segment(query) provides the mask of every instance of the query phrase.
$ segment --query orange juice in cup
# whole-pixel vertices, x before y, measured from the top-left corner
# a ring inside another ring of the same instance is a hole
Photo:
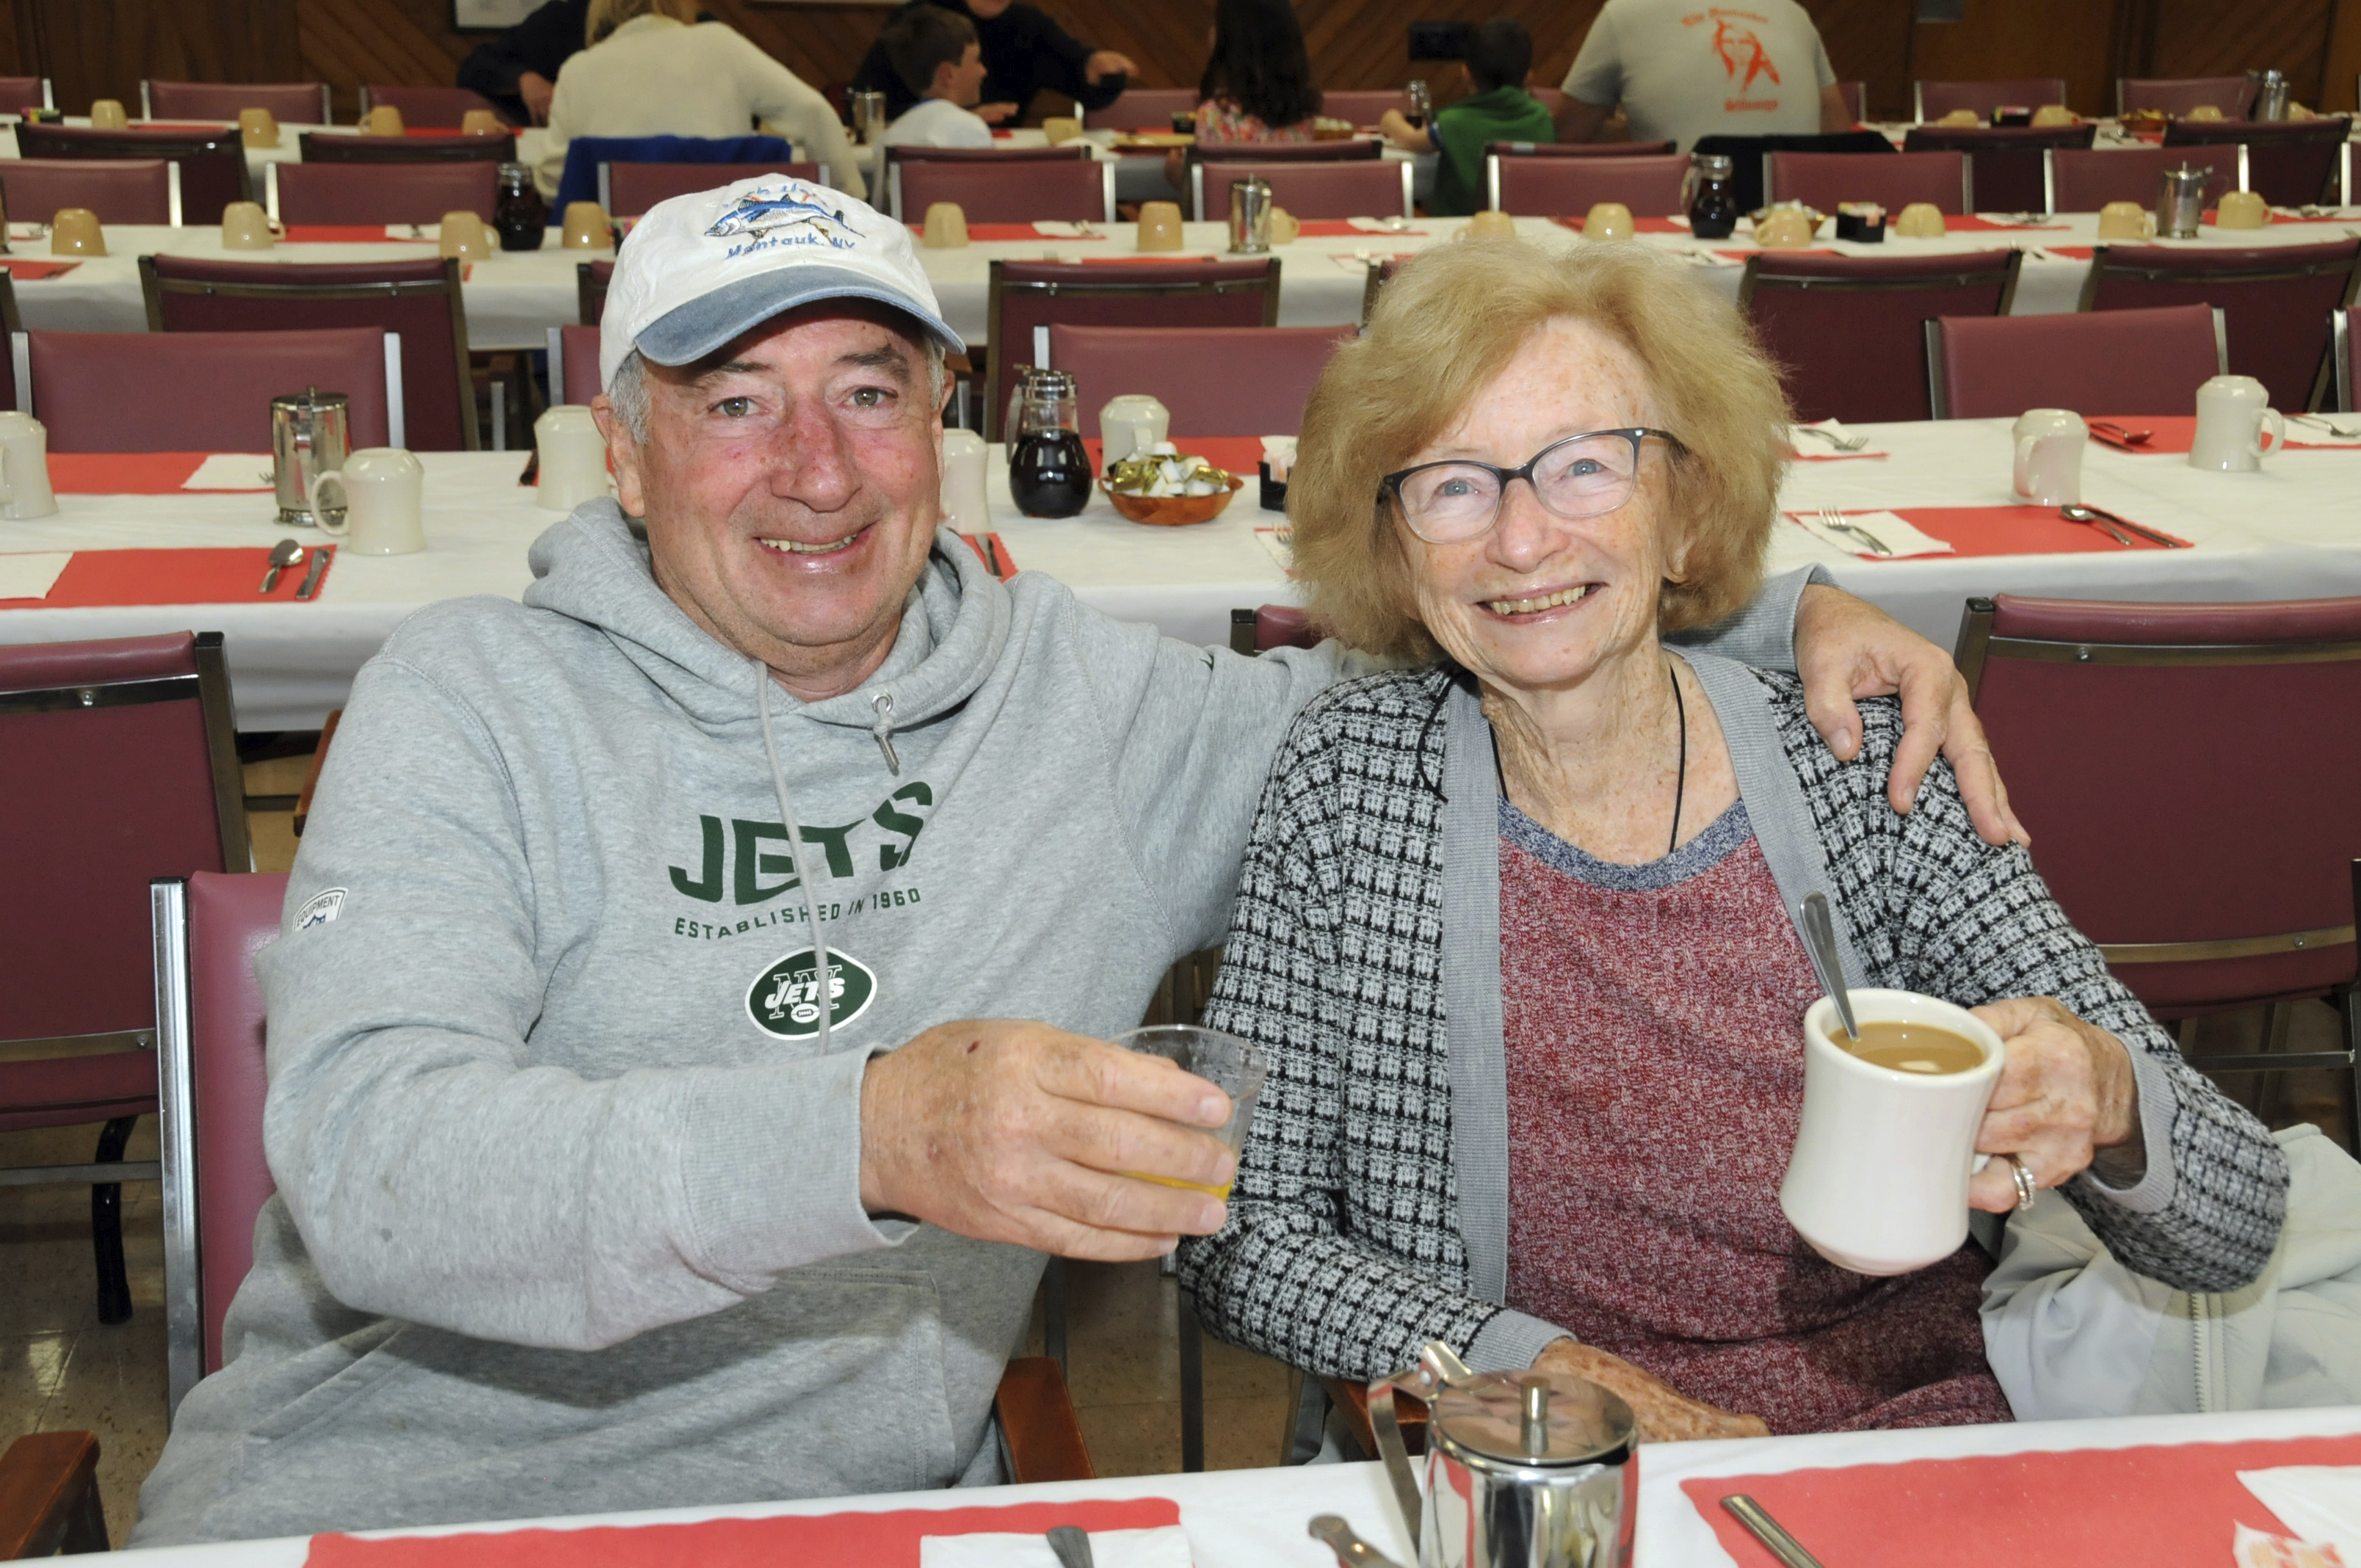
[[[1240,1153],[1266,1074],[1266,1063],[1261,1052],[1250,1043],[1214,1030],[1189,1025],[1143,1026],[1115,1037],[1113,1043],[1131,1050],[1166,1058],[1182,1069],[1213,1083],[1229,1096],[1233,1106],[1229,1120],[1213,1133],[1235,1155]],[[1162,1185],[1204,1191],[1226,1201],[1235,1181],[1224,1181],[1217,1186],[1133,1172],[1123,1173]]]

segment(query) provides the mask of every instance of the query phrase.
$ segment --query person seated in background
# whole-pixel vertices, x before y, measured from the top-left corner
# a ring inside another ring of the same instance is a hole
[[[1323,95],[1312,77],[1301,28],[1290,0],[1217,0],[1208,60],[1199,84],[1200,103],[1195,111],[1195,138],[1200,145],[1309,141]]]
[[[1490,142],[1549,142],[1554,138],[1552,115],[1524,89],[1532,57],[1532,39],[1523,24],[1511,18],[1495,18],[1480,24],[1472,30],[1464,66],[1471,93],[1437,113],[1431,126],[1414,128],[1399,110],[1387,110],[1379,126],[1392,146],[1413,152],[1441,152],[1428,210],[1434,216],[1467,216],[1485,205],[1485,149]]]
[[[697,23],[695,0],[591,0],[585,27],[588,47],[561,68],[552,103],[546,148],[535,171],[544,197],[555,195],[571,138],[666,136],[716,138],[744,137],[757,121],[826,168],[835,188],[857,196],[866,192],[862,170],[839,118],[821,95],[739,32],[720,22]]]
[[[483,95],[513,125],[545,125],[556,79],[565,62],[585,47],[586,24],[591,0],[548,0],[519,22],[471,51],[458,67],[455,84]]]
[[[1805,1009],[1822,994],[1791,913],[1809,892],[1828,894],[1864,985],[1917,991],[1977,1009],[2007,1053],[1976,1144],[1993,1157],[1969,1188],[1974,1209],[2013,1213],[2054,1187],[2125,1265],[2179,1291],[2229,1291],[2254,1280],[2272,1253],[2285,1211],[2288,1163],[2262,1124],[2194,1069],[2052,901],[2024,846],[1981,841],[1949,768],[1931,771],[1905,816],[1878,798],[1900,735],[1889,704],[1865,703],[1861,751],[1841,762],[1817,741],[1794,679],[1663,642],[1752,594],[1770,540],[1792,418],[1773,367],[1727,302],[1664,259],[1621,246],[1552,257],[1513,241],[1441,247],[1395,276],[1362,336],[1339,347],[1308,402],[1289,495],[1296,567],[1316,622],[1397,668],[1342,683],[1309,704],[1279,752],[1252,836],[1206,1025],[1257,1043],[1269,1067],[1223,1230],[1180,1244],[1180,1276],[1211,1332],[1323,1376],[1366,1380],[1414,1365],[1425,1343],[1445,1341],[1478,1370],[1557,1369],[1614,1388],[1653,1440],[2002,1421],[2012,1413],[1985,1359],[1978,1292],[1993,1259],[1974,1242],[1917,1272],[1873,1279],[1827,1262],[1787,1223],[1778,1194],[1802,1113]]]
[[[886,23],[887,28],[911,9],[935,4],[968,18],[976,28],[985,71],[975,113],[990,125],[1019,123],[1027,116],[1038,92],[1053,92],[1072,99],[1079,110],[1104,109],[1121,95],[1138,69],[1126,56],[1111,49],[1093,49],[1072,37],[1039,8],[1022,0],[910,0]],[[888,54],[882,29],[853,76],[853,89],[884,93],[889,118],[905,114],[922,95],[904,82]]]
[[[901,80],[918,95],[918,102],[889,124],[883,137],[884,144],[957,148],[989,148],[994,141],[990,126],[970,109],[978,100],[984,71],[974,25],[965,16],[929,4],[899,12],[880,34],[879,44],[885,49]]]
[[[1699,8],[1683,0],[1609,0],[1592,25],[1562,86],[1567,99],[1555,118],[1560,141],[1593,140],[1620,102],[1629,116],[1631,140],[1644,142],[1669,139],[1686,152],[1703,136],[1837,133],[1850,128],[1852,120],[1812,16],[1795,0],[1763,0],[1748,11]]]

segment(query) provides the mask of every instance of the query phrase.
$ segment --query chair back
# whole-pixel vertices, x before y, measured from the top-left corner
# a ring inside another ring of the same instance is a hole
[[[2311,406],[2311,396],[2326,373],[2332,313],[2354,303],[2361,275],[2361,239],[2347,238],[2318,244],[2279,247],[2180,248],[2158,246],[2099,246],[2079,302],[2083,312],[2198,303],[2219,307],[2225,316],[2229,371],[2263,381],[2276,407],[2292,412]]]
[[[2012,418],[2032,408],[2059,408],[2107,416],[2186,416],[2193,407],[2197,387],[2224,369],[2220,313],[2202,303],[2172,307],[2079,313],[1937,318],[1927,323],[1929,369],[1936,419]]]
[[[1882,131],[1864,129],[1832,134],[1713,135],[1701,137],[1688,150],[1694,155],[1721,155],[1732,159],[1734,193],[1741,212],[1750,212],[1764,204],[1764,178],[1768,154],[1778,152],[1864,153],[1885,157],[1896,151]]]
[[[17,114],[27,108],[54,108],[49,79],[36,76],[0,76],[0,113]]]
[[[84,207],[93,212],[103,225],[163,225],[177,223],[175,181],[170,160],[159,159],[22,159],[6,160],[0,170],[0,191],[9,213],[20,219],[45,222],[61,207]]]
[[[1348,162],[1381,160],[1384,148],[1376,139],[1357,138],[1300,142],[1242,142],[1195,146],[1188,150],[1190,160],[1206,162]]]
[[[1988,122],[1993,109],[2004,106],[2037,107],[2066,103],[2066,85],[2062,77],[1969,81],[1919,81],[1913,83],[1915,110],[1914,118],[1918,121],[1937,120],[1962,109],[1971,110]]]
[[[781,159],[765,162],[737,163],[718,166],[710,162],[612,162],[600,166],[601,206],[613,218],[635,218],[644,215],[654,204],[675,196],[713,190],[740,180],[763,175],[798,179],[825,187],[829,182],[823,165]]]
[[[245,150],[235,126],[214,134],[135,129],[105,130],[22,123],[14,127],[20,157],[27,159],[164,159],[180,164],[181,222],[192,226],[217,225],[228,203],[252,199]]]
[[[1232,261],[1185,261],[1104,264],[996,260],[990,262],[984,413],[986,440],[1003,440],[1000,425],[1016,366],[1038,364],[1053,325],[1206,327],[1275,325],[1279,291],[1279,261],[1273,258]]]
[[[2350,307],[2334,312],[2332,323],[2334,363],[2339,411],[2347,412],[2361,411],[2361,331],[2356,331],[2356,312]]]
[[[288,126],[325,126],[336,123],[329,108],[328,85],[325,82],[143,82],[138,85],[142,118],[153,120],[227,120],[234,124],[247,109],[269,109],[271,118]]]
[[[603,314],[603,308],[614,269],[612,258],[603,258],[577,264],[577,314],[580,324],[597,326]]]
[[[578,136],[567,142],[564,165],[551,205],[552,214],[561,215],[571,203],[600,201],[600,166],[628,163],[698,163],[755,166],[741,171],[719,168],[704,188],[709,189],[752,176],[767,166],[794,163],[795,152],[790,143],[775,136],[749,135],[727,137],[658,136],[620,137]]]
[[[2177,119],[2203,105],[2217,109],[2226,120],[2245,120],[2259,84],[2252,78],[2238,76],[2169,79],[2117,78],[2115,105],[2117,115],[2144,110],[2157,111]]]
[[[2260,603],[2125,604],[2002,597],[1968,602],[1957,655],[2018,815],[2033,836],[2035,863],[2072,923],[2100,946],[2117,975],[2153,1011],[2172,1015],[2320,993],[2355,981],[2353,861],[2361,858],[2361,728],[2330,718],[2361,711],[2361,598]]]
[[[2050,200],[2047,210],[2059,213],[2095,213],[2109,203],[2128,201],[2152,212],[2158,207],[2162,175],[2166,170],[2188,166],[2209,169],[2205,203],[2213,206],[2223,192],[2239,188],[2236,148],[2229,147],[2196,148],[2171,150],[2145,147],[2118,149],[2054,148],[2044,153]]]
[[[1038,220],[1113,224],[1116,220],[1115,162],[1070,159],[999,162],[916,159],[888,161],[888,209],[895,219],[917,225],[934,203],[957,203],[969,223],[1025,223]]]
[[[1862,81],[1841,81],[1836,83],[1847,113],[1856,125],[1867,120],[1866,103],[1867,83]]]
[[[7,954],[8,981],[0,987],[0,1040],[43,1039],[151,1030],[155,1023],[144,905],[148,882],[153,877],[248,866],[248,843],[221,634],[181,632],[118,640],[0,647],[0,951]]]
[[[1085,111],[1082,116],[1085,129],[1106,129],[1121,131],[1171,131],[1173,115],[1193,112],[1200,99],[1192,88],[1162,89],[1129,87],[1104,108]]]
[[[1266,604],[1254,609],[1233,609],[1230,650],[1243,655],[1256,655],[1280,647],[1312,648],[1323,639],[1306,609],[1291,605]]]
[[[1858,154],[1774,151],[1768,155],[1766,202],[1799,202],[1822,213],[1834,213],[1842,202],[1872,202],[1894,213],[1913,203],[1931,203],[1947,215],[1971,212],[1965,154],[1956,150],[1906,152],[1880,156]]]
[[[1982,212],[2045,213],[2051,211],[2045,151],[2053,148],[2090,148],[2097,132],[2096,123],[2065,126],[1982,126],[1969,128],[1915,125],[1905,133],[1905,153],[1949,150],[1964,153],[1969,160],[1968,180],[1974,208]]]
[[[0,329],[7,332],[12,352],[0,356],[0,407],[26,412],[24,390],[20,386],[13,347],[25,329],[16,304],[12,277],[0,271]]]
[[[1487,156],[1488,207],[1515,215],[1580,217],[1599,202],[1620,203],[1638,217],[1664,217],[1685,212],[1683,187],[1690,163],[1686,156],[1672,154],[1655,157],[1564,159]]]
[[[500,113],[496,104],[469,89],[456,87],[365,84],[359,88],[359,108],[364,116],[375,106],[389,106],[400,113],[406,127],[456,130],[464,125],[467,113],[479,109]]]
[[[2006,249],[1928,257],[1863,258],[1760,252],[1749,258],[1738,296],[1766,351],[1784,367],[1787,389],[1801,421],[1837,419],[1853,422],[1924,420],[1931,416],[1923,323],[1938,316],[2008,313],[2024,253]]]
[[[1098,436],[1100,411],[1113,396],[1139,393],[1154,396],[1169,410],[1173,440],[1298,433],[1306,400],[1337,345],[1355,335],[1353,327],[1132,327],[1054,324],[1049,329],[1049,367],[1075,377],[1082,435]]]
[[[282,162],[268,166],[266,181],[271,215],[289,225],[346,225],[437,224],[448,211],[470,210],[489,223],[494,216],[497,191],[497,166],[483,161],[444,161],[384,165]]]
[[[2240,188],[2256,191],[2275,205],[2301,205],[2323,202],[2340,203],[2346,198],[2341,187],[2353,116],[2345,115],[2295,122],[2213,122],[2173,121],[2166,126],[2165,149],[2235,145],[2240,152]]]
[[[1270,183],[1273,203],[1297,218],[1326,219],[1415,215],[1411,161],[1287,162],[1262,163],[1224,160],[1190,163],[1192,211],[1197,221],[1227,222],[1232,184],[1257,176]]]
[[[392,445],[385,334],[373,326],[319,330],[164,333],[28,333],[32,409],[47,429],[49,449],[55,452],[269,452],[271,443],[270,401],[311,387],[346,394],[353,447]]]
[[[331,264],[238,263],[158,255],[138,258],[151,331],[269,331],[366,326],[401,334],[405,445],[413,450],[478,450],[480,443],[457,258],[445,258]]]
[[[253,966],[259,951],[280,934],[286,873],[200,874],[155,882],[149,889],[158,1032],[168,1371],[168,1418],[195,1382],[224,1365],[223,1319],[236,1290],[252,1266],[254,1229],[260,1210],[276,1189],[264,1155],[263,1113],[267,1091],[264,998]]]
[[[1544,143],[1498,141],[1486,143],[1486,155],[1510,159],[1620,159],[1659,157],[1675,151],[1675,142],[1665,139],[1650,141],[1581,143]]]
[[[600,330],[598,326],[568,324],[549,329],[552,360],[552,384],[561,403],[587,406],[603,389],[600,379]]]
[[[517,139],[513,134],[467,135],[459,133],[391,136],[303,132],[299,137],[300,158],[302,162],[367,163],[375,165],[452,161],[515,162]]]
[[[1356,127],[1376,126],[1389,109],[1408,114],[1410,107],[1407,93],[1400,89],[1388,90],[1330,90],[1322,94],[1320,113],[1323,116],[1348,121]]]

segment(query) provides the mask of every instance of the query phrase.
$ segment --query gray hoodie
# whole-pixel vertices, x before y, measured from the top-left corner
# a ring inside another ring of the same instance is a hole
[[[858,1195],[858,1099],[864,1061],[938,1022],[1018,1016],[1102,1037],[1133,1025],[1169,964],[1219,938],[1267,764],[1292,714],[1345,666],[1334,647],[1248,659],[1180,644],[1085,609],[1056,580],[1027,573],[1004,587],[953,534],[940,537],[885,664],[857,691],[808,706],[773,692],[779,755],[834,972],[829,1052],[819,1054],[811,935],[757,720],[758,667],[702,632],[659,588],[618,510],[594,502],[540,537],[525,601],[450,600],[411,617],[357,679],[291,882],[282,936],[258,960],[269,1010],[266,1150],[277,1184],[224,1332],[227,1366],[191,1393],[142,1497],[137,1544],[917,1488],[998,1479],[988,1414],[1002,1365],[1025,1331],[1041,1256],[863,1212]],[[1784,580],[1716,647],[1784,665],[1800,576]]]

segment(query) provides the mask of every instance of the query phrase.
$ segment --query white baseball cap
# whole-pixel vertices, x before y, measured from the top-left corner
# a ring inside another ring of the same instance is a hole
[[[906,313],[950,354],[964,353],[964,340],[941,320],[938,302],[905,226],[851,196],[797,179],[768,175],[660,202],[637,224],[618,253],[601,322],[600,381],[605,388],[632,348],[657,365],[682,366],[709,355],[762,323],[795,307],[830,298],[871,299]]]

